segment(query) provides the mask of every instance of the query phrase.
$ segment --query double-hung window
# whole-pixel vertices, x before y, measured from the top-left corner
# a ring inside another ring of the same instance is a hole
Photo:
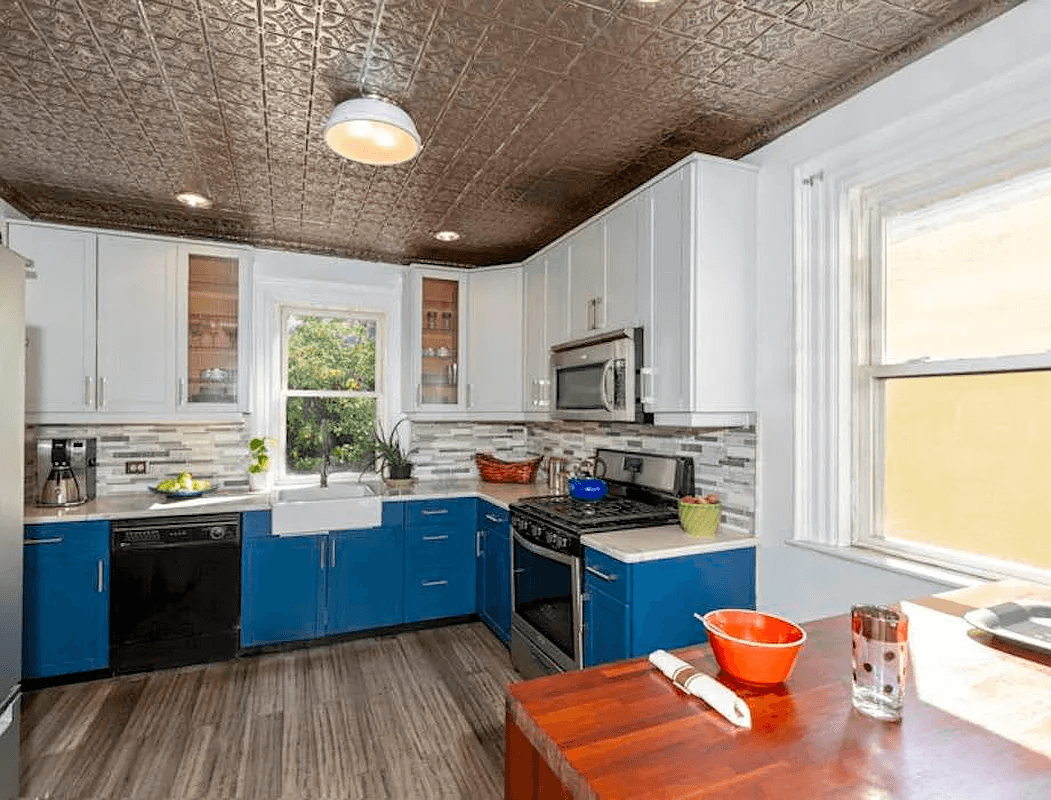
[[[987,183],[965,191],[909,194],[857,205],[858,270],[855,297],[858,363],[854,367],[855,429],[856,542],[879,545],[935,561],[1001,573],[1051,569],[1051,307],[1051,171],[1034,171]]]
[[[330,471],[359,471],[370,462],[373,450],[371,437],[384,407],[381,354],[383,354],[383,315],[358,311],[289,307],[282,308],[283,373],[281,397],[283,470],[286,478],[319,473],[324,452],[328,451]],[[325,448],[322,441],[322,429],[326,432]]]

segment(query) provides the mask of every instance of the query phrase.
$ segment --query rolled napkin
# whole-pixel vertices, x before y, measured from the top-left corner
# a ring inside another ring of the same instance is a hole
[[[656,650],[649,655],[649,660],[683,692],[701,699],[732,723],[740,727],[750,729],[751,725],[750,711],[746,703],[732,691],[711,677],[686,662],[663,650]]]

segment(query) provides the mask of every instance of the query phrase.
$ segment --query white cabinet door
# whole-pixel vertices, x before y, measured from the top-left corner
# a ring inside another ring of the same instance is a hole
[[[541,413],[549,409],[546,404],[548,396],[547,385],[549,358],[546,331],[546,258],[541,255],[528,260],[523,266],[524,318],[523,332],[524,388],[524,409],[527,414]]]
[[[616,328],[637,326],[643,320],[648,310],[649,269],[642,270],[645,253],[642,249],[641,228],[641,215],[647,199],[642,195],[636,195],[614,208],[605,216],[607,236],[606,289],[605,299],[601,306],[605,314],[604,327]],[[640,287],[646,290],[645,295],[640,295]]]
[[[468,327],[465,305],[467,298],[467,279],[462,271],[412,268],[408,295],[411,305],[408,311],[409,334],[408,339],[410,349],[405,360],[412,366],[406,388],[407,407],[420,418],[462,415],[466,410],[465,377],[461,372]]]
[[[113,413],[174,413],[176,396],[175,375],[176,334],[175,303],[177,261],[175,245],[162,241],[120,236],[98,235],[98,341],[98,411]]]
[[[606,256],[606,225],[604,219],[598,219],[583,228],[568,239],[570,254],[570,289],[569,296],[570,330],[571,338],[578,338],[605,327],[606,312],[604,308]]]
[[[568,291],[569,287],[569,246],[565,241],[546,252],[547,267],[546,271],[547,277],[546,308],[547,347],[570,340]]]
[[[11,223],[9,242],[11,248],[32,262],[37,278],[26,282],[26,321],[28,346],[26,365],[26,413],[81,413],[94,410],[96,393],[95,334],[95,235],[91,233]]]
[[[466,389],[468,414],[504,413],[522,413],[522,271],[519,266],[470,273],[468,284],[468,381]]]
[[[692,165],[678,170],[660,180],[648,190],[652,200],[653,226],[653,241],[652,322],[650,326],[653,346],[651,367],[653,379],[652,401],[645,410],[655,412],[688,411],[690,400],[692,327],[690,317],[691,274],[693,266],[691,255],[691,198],[689,178],[693,169]]]

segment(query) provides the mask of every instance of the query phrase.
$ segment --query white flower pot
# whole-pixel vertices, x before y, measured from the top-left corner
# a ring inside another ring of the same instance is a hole
[[[270,491],[272,484],[272,474],[268,471],[254,473],[248,472],[250,490],[254,492]]]

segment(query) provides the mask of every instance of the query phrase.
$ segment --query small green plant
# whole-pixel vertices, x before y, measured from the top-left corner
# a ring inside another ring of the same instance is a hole
[[[249,445],[250,454],[252,459],[248,468],[249,473],[254,474],[265,473],[269,468],[270,462],[269,447],[276,446],[276,442],[271,438],[267,437],[257,437],[250,440]]]
[[[412,465],[409,457],[410,451],[402,447],[400,440],[397,433],[400,426],[407,418],[403,418],[394,425],[389,434],[385,435],[378,419],[377,419],[373,436],[376,455],[375,468],[380,473],[385,465],[397,467]]]

